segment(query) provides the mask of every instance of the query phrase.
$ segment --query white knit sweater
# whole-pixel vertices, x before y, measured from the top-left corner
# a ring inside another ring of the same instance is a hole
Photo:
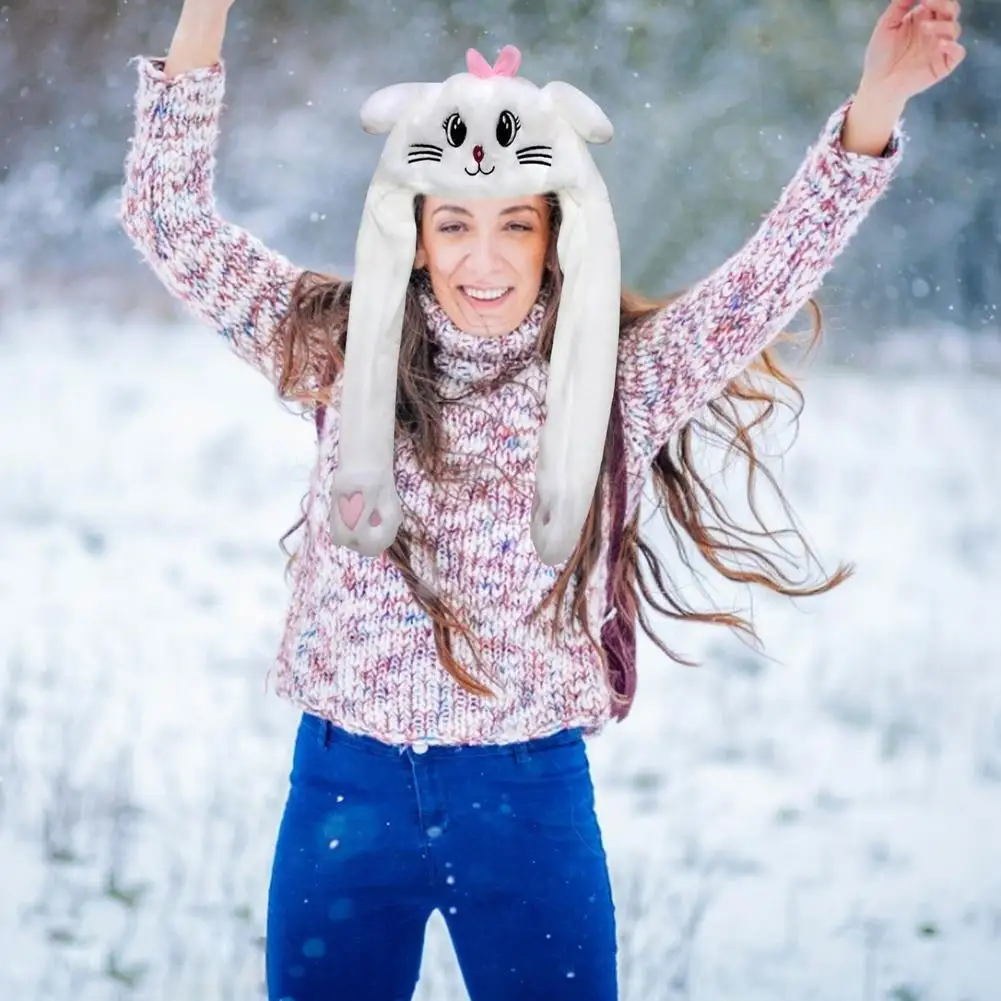
[[[420,515],[435,541],[433,559],[416,561],[417,572],[432,583],[478,638],[482,655],[496,679],[494,699],[471,695],[451,679],[437,660],[430,621],[414,601],[398,570],[384,557],[370,559],[331,544],[327,528],[331,473],[337,460],[339,429],[335,404],[328,416],[310,486],[306,534],[273,677],[278,694],[348,730],[393,743],[499,743],[532,739],[576,725],[593,734],[610,718],[610,694],[597,653],[574,622],[553,642],[545,619],[528,620],[559,572],[538,560],[529,535],[535,459],[544,410],[547,365],[533,356],[542,311],[538,304],[514,333],[490,340],[457,331],[433,299],[425,298],[429,334],[440,344],[440,384],[446,393],[469,387],[513,363],[529,363],[516,381],[443,409],[449,467],[458,475],[447,483],[429,483],[404,448],[396,456],[397,484],[402,503]],[[839,143],[848,100],[834,112],[770,214],[742,250],[621,343],[618,375],[633,504],[638,504],[645,475],[656,452],[762,350],[810,296],[889,182],[901,157],[900,131],[881,158],[847,153]],[[161,61],[140,58],[135,137],[127,158],[121,222],[156,274],[204,323],[227,338],[236,353],[274,381],[276,364],[264,344],[288,306],[291,286],[303,270],[218,215],[213,195],[213,169],[225,80],[222,63],[165,80]],[[588,615],[595,636],[606,615],[604,562],[589,585]]]

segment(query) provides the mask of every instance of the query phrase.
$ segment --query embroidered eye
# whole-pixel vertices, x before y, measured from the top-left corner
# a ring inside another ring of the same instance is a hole
[[[510,110],[505,110],[500,113],[497,124],[496,131],[496,137],[499,144],[503,147],[509,147],[514,140],[520,126],[520,121]]]
[[[463,144],[467,134],[467,128],[458,113],[452,113],[444,119],[443,126],[447,140],[450,145],[457,148]]]

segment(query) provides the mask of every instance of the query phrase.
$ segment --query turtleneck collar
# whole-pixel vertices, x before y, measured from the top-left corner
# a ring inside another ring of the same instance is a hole
[[[450,319],[426,282],[417,294],[426,318],[429,331],[439,349],[436,356],[436,368],[458,382],[473,383],[496,378],[511,368],[528,361],[535,354],[545,308],[545,293],[542,293],[520,325],[511,332],[498,336],[488,336],[472,334],[460,330]]]

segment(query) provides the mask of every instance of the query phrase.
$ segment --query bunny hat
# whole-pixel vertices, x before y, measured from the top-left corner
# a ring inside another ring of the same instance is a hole
[[[572,555],[588,512],[599,473],[613,394],[618,347],[621,273],[619,241],[608,192],[586,144],[609,142],[614,130],[601,109],[579,89],[558,80],[540,88],[517,73],[521,58],[518,48],[505,46],[492,67],[476,50],[467,52],[467,70],[438,83],[402,83],[378,90],[362,105],[361,120],[366,133],[389,135],[366,197],[356,248],[356,266],[350,302],[341,402],[339,462],[332,479],[330,530],[334,542],[373,558],[392,545],[403,517],[393,475],[398,364],[405,298],[418,245],[413,200],[420,194],[460,199],[511,198],[551,193],[558,195],[562,217],[557,247],[564,278],[548,375],[545,424],[540,436],[530,537],[541,560],[554,566]]]

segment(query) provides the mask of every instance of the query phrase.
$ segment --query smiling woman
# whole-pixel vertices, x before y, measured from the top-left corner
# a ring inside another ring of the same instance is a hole
[[[754,451],[756,432],[793,384],[770,353],[773,344],[813,292],[890,182],[902,157],[898,116],[904,102],[957,65],[958,5],[952,0],[894,0],[877,24],[859,91],[837,105],[778,201],[744,247],[684,294],[654,302],[621,290],[618,240],[606,191],[584,145],[611,139],[611,123],[585,94],[558,80],[539,88],[518,74],[519,53],[507,46],[493,66],[470,52],[466,70],[439,84],[393,84],[365,102],[363,127],[390,135],[366,201],[352,282],[300,268],[218,214],[210,182],[225,79],[221,63],[193,64],[180,31],[176,66],[196,67],[173,78],[158,60],[141,60],[136,138],[127,159],[123,222],[163,282],[289,398],[315,408],[319,433],[290,605],[275,667],[276,691],[303,711],[272,873],[267,938],[268,989],[271,1000],[324,1001],[335,983],[344,997],[404,1001],[415,991],[427,918],[436,909],[444,915],[473,1001],[614,1001],[617,995],[614,909],[583,739],[627,714],[635,693],[635,626],[664,648],[640,602],[677,620],[719,623],[754,633],[737,614],[694,610],[638,529],[648,479],[686,567],[694,548],[722,577],[792,596],[818,595],[845,580],[846,568],[812,581],[809,543],[794,527],[771,534],[760,521],[741,527],[695,463],[700,435],[747,462],[746,490],[753,516],[759,479],[785,497]],[[571,532],[563,532],[543,491],[573,480]],[[186,0],[197,34],[220,22],[214,0]]]
[[[414,268],[426,271],[436,298],[448,316],[459,328],[480,336],[500,336],[511,332],[520,324],[538,298],[544,274],[544,264],[550,237],[550,202],[544,195],[517,199],[494,198],[457,201],[428,196],[418,200],[418,246]]]

